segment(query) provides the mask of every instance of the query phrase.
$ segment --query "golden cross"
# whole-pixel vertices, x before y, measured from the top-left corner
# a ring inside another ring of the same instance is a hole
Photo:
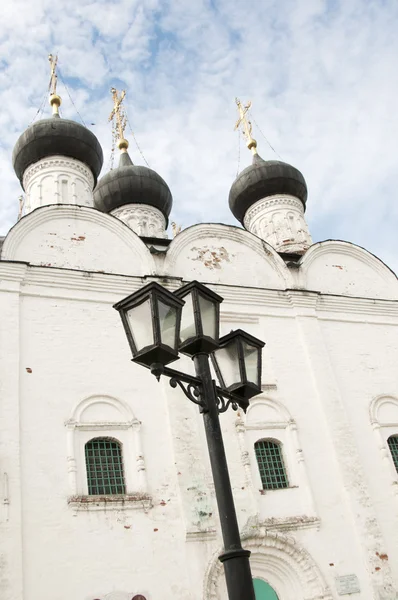
[[[108,121],[112,121],[115,117],[116,121],[116,128],[119,138],[119,148],[121,143],[124,139],[124,132],[126,124],[126,120],[122,104],[123,98],[124,100],[126,93],[124,89],[118,97],[118,91],[112,87],[111,91],[114,103],[114,106],[110,115]]]
[[[57,81],[57,77],[56,70],[58,58],[56,55],[54,58],[52,54],[50,54],[48,58],[50,63],[51,70],[50,87],[50,95],[55,95],[56,93]]]
[[[252,154],[257,154],[257,144],[256,140],[252,136],[252,126],[251,122],[247,118],[247,113],[251,107],[251,101],[249,101],[244,107],[240,101],[237,97],[235,100],[238,108],[239,114],[239,118],[236,124],[234,129],[237,130],[242,124],[243,132],[247,140],[247,147],[252,150]]]

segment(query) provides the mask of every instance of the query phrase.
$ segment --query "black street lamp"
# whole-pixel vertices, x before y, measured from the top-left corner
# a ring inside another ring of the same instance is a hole
[[[250,398],[258,394],[261,389],[261,349],[265,344],[246,332],[239,329],[222,337],[219,341],[219,347],[212,355],[212,361],[218,378],[222,388],[227,390],[240,398],[240,406],[246,411],[249,405]]]
[[[219,308],[222,298],[198,282],[194,281],[171,293],[154,281],[113,306],[120,314],[133,355],[132,360],[148,368],[159,379],[161,375],[169,376],[171,387],[179,386],[187,398],[199,406],[203,417],[225,551],[218,558],[224,565],[229,600],[255,600],[255,596],[249,560],[250,552],[242,548],[220,424],[219,414],[226,411],[230,404],[235,411],[239,406],[246,412],[250,398],[261,392],[261,349],[265,343],[239,329],[219,339]],[[178,352],[191,356],[194,362],[196,378],[165,366],[178,358]],[[220,388],[212,378],[209,358],[210,354],[220,383]]]

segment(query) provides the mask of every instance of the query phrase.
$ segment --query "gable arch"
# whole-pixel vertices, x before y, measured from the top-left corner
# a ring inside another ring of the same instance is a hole
[[[93,208],[71,205],[50,205],[35,209],[16,223],[5,238],[1,254],[3,260],[27,262],[34,265],[139,276],[154,274],[155,269],[153,258],[143,241],[122,221],[111,215],[105,214]]]
[[[285,289],[292,286],[291,277],[287,267],[282,259],[271,246],[256,236],[238,227],[219,224],[198,224],[184,230],[173,239],[167,251],[164,269],[166,275],[177,275],[183,279],[190,280],[195,279],[206,282],[224,284],[254,287],[261,287],[277,289]]]
[[[396,275],[379,259],[368,251],[361,247],[351,243],[337,240],[328,240],[311,246],[299,262],[300,270],[301,285],[306,289],[332,294],[375,298],[396,299],[398,294],[398,283]]]
[[[248,523],[248,530],[256,530],[255,535],[242,533],[242,544],[244,548],[251,551],[250,561],[253,579],[257,577],[266,581],[272,586],[281,600],[296,600],[300,597],[304,600],[312,600],[319,597],[325,600],[332,600],[333,597],[318,566],[304,547],[300,545],[293,539],[283,534],[270,532],[258,523]],[[223,566],[218,560],[219,551],[212,559],[205,576],[204,593],[203,600],[223,600],[226,596]]]

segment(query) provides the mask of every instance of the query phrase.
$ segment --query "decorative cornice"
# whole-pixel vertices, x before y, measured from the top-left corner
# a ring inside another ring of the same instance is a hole
[[[244,323],[259,324],[259,315],[254,315],[246,313],[248,312],[243,313],[243,312],[224,311],[220,313],[220,321],[230,323]]]
[[[25,190],[29,182],[35,175],[49,168],[51,169],[56,168],[66,168],[71,170],[80,172],[88,181],[92,190],[94,186],[94,178],[89,168],[83,163],[75,159],[65,158],[67,157],[52,156],[54,157],[47,157],[29,166],[24,173],[23,178],[23,187]]]
[[[339,296],[306,290],[280,290],[261,288],[251,288],[211,283],[210,287],[224,298],[226,306],[233,304],[247,308],[250,305],[250,322],[257,322],[261,317],[274,315],[283,318],[295,318],[299,316],[309,316],[323,320],[333,320],[355,322],[362,322],[365,315],[371,322],[398,325],[398,300],[360,298],[352,296]],[[107,303],[115,301],[122,296],[136,291],[150,281],[158,281],[172,291],[181,286],[181,279],[171,278],[166,282],[163,276],[152,276],[144,277],[129,275],[124,275],[29,265],[23,262],[0,260],[0,280],[17,281],[24,284],[20,294],[31,296],[44,296],[56,298],[81,299]],[[225,323],[232,318],[238,324],[240,311],[226,311]],[[242,323],[248,323],[247,312],[242,315]],[[220,320],[224,320],[222,307]],[[313,310],[313,314],[308,314],[307,309]]]
[[[274,195],[257,201],[249,208],[245,214],[244,221],[244,226],[247,227],[246,220],[249,222],[251,220],[259,213],[269,208],[274,207],[278,208],[293,207],[299,210],[304,215],[304,208],[302,202],[298,199],[293,196],[287,195]]]

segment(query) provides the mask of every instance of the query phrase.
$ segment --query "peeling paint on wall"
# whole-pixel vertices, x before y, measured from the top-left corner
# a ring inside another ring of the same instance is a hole
[[[215,269],[221,269],[222,262],[230,262],[230,258],[234,258],[234,255],[229,255],[228,251],[224,246],[218,247],[211,246],[212,247],[205,246],[201,248],[195,247],[191,248],[191,252],[196,252],[196,257],[190,260],[203,262],[203,265],[212,270]]]

